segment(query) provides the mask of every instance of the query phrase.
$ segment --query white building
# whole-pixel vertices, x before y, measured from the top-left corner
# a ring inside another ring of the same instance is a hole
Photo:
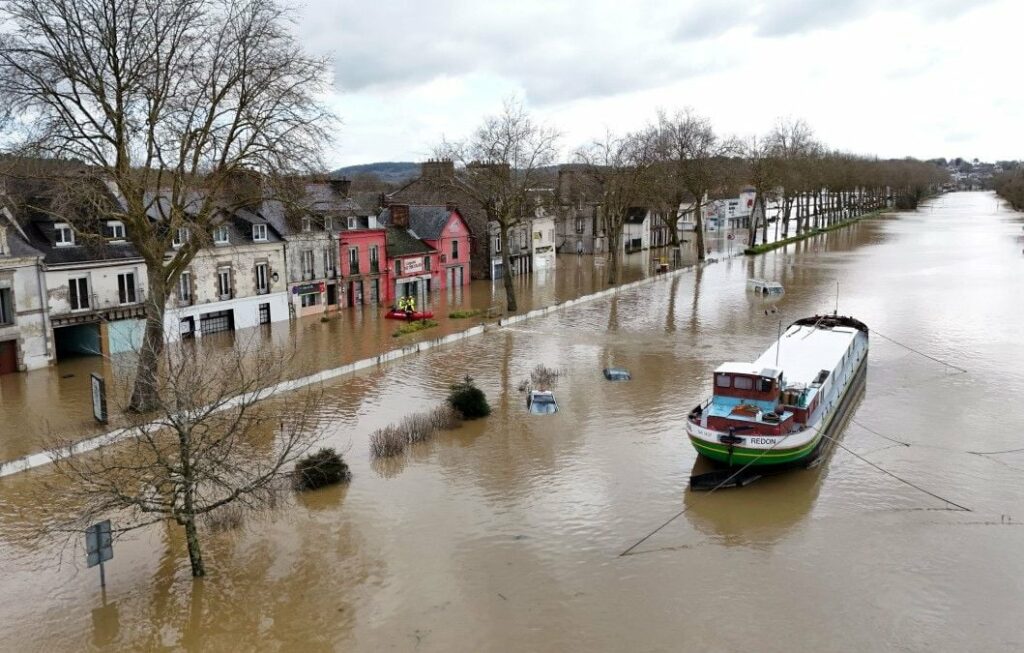
[[[165,332],[170,340],[176,337],[198,337],[202,335],[251,327],[289,319],[289,295],[285,279],[285,252],[283,240],[270,224],[256,212],[241,209],[214,231],[212,246],[199,250],[180,277],[165,314]]]
[[[2,184],[0,180],[0,374],[31,370],[47,366],[52,356],[50,330],[44,297],[44,282],[41,265],[42,253],[29,245],[27,237],[4,201]]]
[[[552,269],[555,267],[556,257],[555,245],[556,241],[555,228],[555,219],[542,208],[538,207],[529,227],[532,235],[531,242],[532,269],[536,271]]]

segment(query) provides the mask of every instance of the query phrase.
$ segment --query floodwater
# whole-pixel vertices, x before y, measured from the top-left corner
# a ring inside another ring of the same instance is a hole
[[[152,527],[116,543],[103,595],[95,569],[84,570],[81,552],[68,549],[60,567],[57,545],[31,549],[25,536],[35,511],[45,502],[44,469],[0,480],[0,649],[531,651],[821,650],[1006,651],[1024,649],[1024,605],[1024,492],[1024,353],[1018,328],[1024,318],[1024,215],[1002,211],[989,193],[956,193],[937,198],[919,211],[873,219],[755,258],[736,258],[361,373],[326,386],[322,412],[330,421],[328,443],[344,451],[355,476],[349,487],[316,492],[234,531],[204,534],[208,578],[193,583],[177,527]],[[723,359],[751,360],[773,341],[780,322],[835,308],[842,312],[863,319],[873,330],[867,382],[838,438],[840,447],[820,467],[767,478],[745,488],[692,494],[686,486],[696,458],[682,430],[686,412],[709,393],[711,372]],[[372,430],[442,401],[447,384],[468,371],[489,395],[495,414],[416,446],[392,466],[372,465],[366,443]],[[555,389],[561,412],[551,417],[529,416],[517,385],[541,362],[562,370]],[[760,302],[744,289],[749,276],[780,280],[787,294],[773,305]],[[609,384],[600,373],[609,364],[631,369],[634,381]],[[619,554],[662,525],[629,555]]]

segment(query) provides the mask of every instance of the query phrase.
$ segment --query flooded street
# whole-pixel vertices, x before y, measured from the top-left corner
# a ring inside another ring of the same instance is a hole
[[[32,516],[44,502],[45,468],[0,480],[0,649],[526,651],[822,650],[1019,650],[1023,648],[1024,548],[1024,347],[1019,343],[1024,314],[1024,215],[998,210],[992,193],[957,193],[938,197],[918,211],[875,218],[757,257],[734,258],[343,378],[326,385],[322,411],[330,420],[328,443],[343,452],[355,475],[350,485],[296,497],[294,505],[225,533],[204,533],[208,578],[193,583],[179,528],[152,527],[117,542],[104,596],[81,551],[28,545]],[[724,360],[752,361],[775,339],[780,324],[837,306],[840,313],[855,315],[873,329],[866,385],[838,439],[882,470],[839,448],[820,466],[764,479],[747,488],[692,494],[687,487],[696,456],[683,430],[687,411],[711,393],[711,371]],[[493,415],[415,446],[394,464],[371,463],[367,442],[371,431],[443,401],[448,385],[468,372],[490,397]],[[371,311],[352,311],[325,325],[312,321],[298,339],[323,369],[369,354],[392,330]],[[5,435],[39,418],[7,401],[18,392],[50,397],[47,418],[88,398],[53,369],[2,388]],[[539,362],[559,369],[557,416],[530,416],[517,386]],[[582,267],[575,283],[572,258],[561,259],[556,282],[527,293],[534,307],[567,298],[571,288],[599,289],[602,276]],[[767,305],[745,290],[748,276],[777,280],[787,288],[782,299]],[[609,384],[600,373],[607,365],[629,368],[634,381]],[[365,338],[338,346],[359,320],[374,322]],[[493,304],[489,285],[473,286],[472,307]],[[0,442],[0,458],[31,447]],[[625,557],[620,553],[678,515]],[[87,378],[91,358],[75,376]]]

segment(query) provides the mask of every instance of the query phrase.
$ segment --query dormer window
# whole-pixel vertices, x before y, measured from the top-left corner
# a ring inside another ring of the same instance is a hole
[[[214,244],[229,244],[229,239],[228,228],[225,226],[220,226],[215,229],[213,234]]]
[[[333,218],[327,216],[324,220],[324,230],[328,232],[333,231]]]
[[[69,225],[62,223],[55,224],[55,243],[57,247],[67,246],[71,246],[75,244],[74,233]]]
[[[308,232],[312,231],[312,218],[307,216],[302,218],[302,223],[301,228],[303,232]]]
[[[351,215],[348,219],[348,228],[351,229],[356,229],[358,225],[357,220],[357,218]]]
[[[267,226],[264,224],[254,224],[252,234],[253,241],[259,242],[263,242],[267,241]]]
[[[189,240],[190,233],[188,228],[182,227],[176,229],[172,244],[173,248],[179,248]]]
[[[107,224],[111,240],[125,240],[125,228],[122,222],[118,221],[108,221]]]

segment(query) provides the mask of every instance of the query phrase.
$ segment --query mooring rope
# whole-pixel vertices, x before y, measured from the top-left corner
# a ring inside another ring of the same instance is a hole
[[[921,492],[955,507],[962,511],[973,512],[971,509],[948,499],[926,489],[884,468],[851,449],[829,435],[822,433],[822,437],[825,437],[844,450],[871,466],[889,476]]]
[[[921,356],[943,365],[956,370],[961,373],[967,373],[968,370],[937,358],[907,345],[900,342],[873,329],[869,332],[873,335],[878,336],[890,342],[906,349]]]
[[[738,469],[707,492],[708,496],[724,486],[784,441],[791,434],[786,434],[769,448],[764,450],[756,457]],[[623,557],[631,554],[634,549],[646,541],[681,516],[688,510],[690,506],[683,506],[685,507],[659,526],[641,538],[625,550],[620,553],[618,557]]]

